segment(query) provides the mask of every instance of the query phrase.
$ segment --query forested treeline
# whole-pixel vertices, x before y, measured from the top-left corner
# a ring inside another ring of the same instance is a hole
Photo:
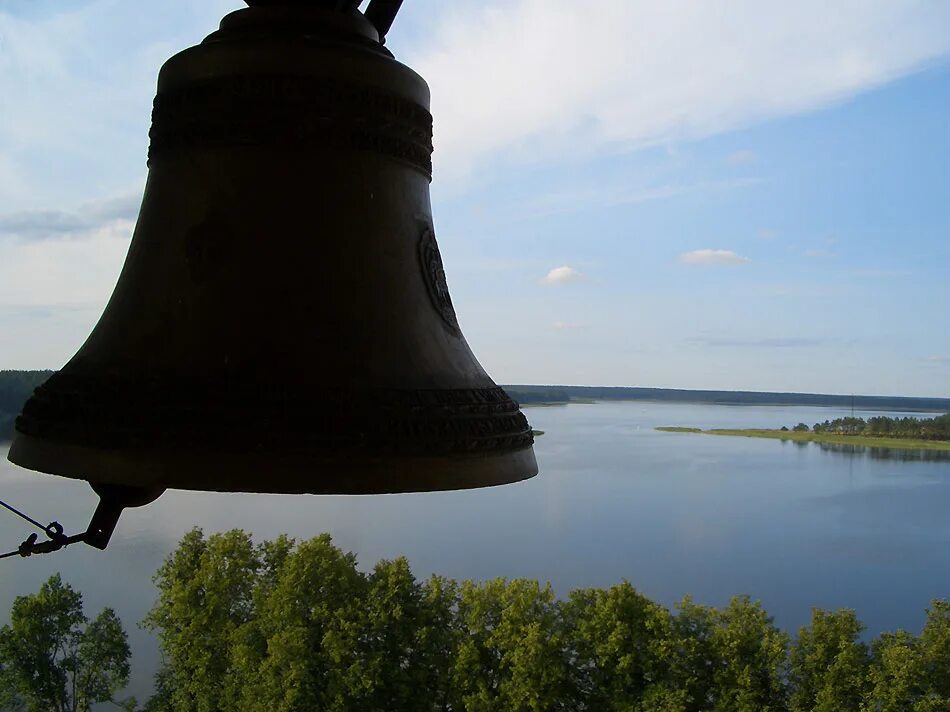
[[[845,417],[814,424],[811,429],[813,433],[827,433],[843,435],[858,435],[868,437],[880,437],[931,440],[950,440],[950,413],[933,418],[897,417],[877,416],[871,417],[866,420],[858,417]],[[808,431],[808,426],[800,422],[792,431]]]
[[[853,406],[866,409],[932,411],[950,411],[950,398],[923,398],[868,396],[853,396],[789,393],[693,390],[626,387],[509,385],[504,387],[511,397],[523,404],[546,403],[568,403],[574,401],[609,400],[643,400],[740,405],[803,405],[848,407]],[[15,419],[31,392],[53,373],[48,370],[28,371],[0,370],[0,441],[12,438]]]
[[[9,439],[13,436],[15,419],[20,412],[24,403],[30,396],[35,388],[45,381],[54,372],[47,370],[26,371],[12,370],[0,370],[0,441]]]
[[[456,581],[438,576],[418,582],[404,559],[379,562],[369,574],[357,570],[355,557],[334,546],[327,534],[299,544],[285,537],[256,544],[241,530],[206,537],[197,529],[186,535],[155,576],[160,597],[144,622],[159,636],[164,664],[157,678],[157,692],[146,708],[153,712],[235,710],[470,710],[603,710],[759,712],[873,710],[879,712],[950,710],[950,602],[934,600],[921,634],[885,633],[867,645],[861,638],[862,626],[852,610],[816,611],[794,640],[777,628],[759,604],[738,596],[722,609],[699,605],[686,598],[672,610],[656,604],[624,582],[607,589],[578,589],[562,600],[535,580]]]
[[[824,394],[736,391],[695,390],[654,388],[545,385],[504,385],[505,390],[519,403],[565,403],[575,400],[645,400],[732,405],[774,405],[840,407],[853,407],[871,410],[892,410],[950,412],[950,398],[930,398],[883,396],[859,396]]]

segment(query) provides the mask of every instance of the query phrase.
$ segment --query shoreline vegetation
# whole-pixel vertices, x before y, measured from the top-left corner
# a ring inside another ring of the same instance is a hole
[[[774,392],[698,390],[658,388],[548,385],[513,385],[501,385],[511,397],[525,407],[620,401],[665,402],[740,406],[745,405],[772,406],[807,406],[849,408],[866,411],[915,412],[943,413],[950,412],[950,398],[798,393]]]
[[[940,441],[851,435],[803,433],[773,429],[704,429],[688,427],[663,426],[655,429],[664,432],[693,433],[716,435],[774,439],[786,441],[823,443],[894,449],[950,451],[950,441]]]
[[[784,441],[807,442],[889,449],[950,451],[950,413],[932,418],[892,418],[880,415],[866,420],[852,416],[815,424],[811,427],[802,422],[791,428],[767,429],[756,428],[748,429],[703,429],[694,427],[666,426],[656,427],[657,431],[778,439]]]

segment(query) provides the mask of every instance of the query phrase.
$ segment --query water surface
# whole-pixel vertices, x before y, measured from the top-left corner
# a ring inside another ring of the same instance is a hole
[[[54,554],[0,561],[0,621],[5,621],[14,596],[33,592],[56,570],[85,596],[88,614],[113,605],[128,629],[134,652],[132,693],[146,698],[158,657],[153,639],[135,626],[155,599],[151,576],[185,531],[198,524],[209,533],[239,526],[265,539],[285,532],[302,539],[328,530],[342,548],[356,552],[364,569],[380,560],[406,554],[419,578],[434,573],[460,578],[531,577],[551,582],[560,594],[580,586],[607,586],[625,578],[653,599],[670,606],[688,592],[700,603],[723,605],[733,593],[746,593],[761,601],[779,624],[791,630],[807,621],[812,607],[854,607],[872,634],[899,626],[918,631],[930,599],[950,595],[950,464],[944,457],[914,459],[897,451],[873,451],[747,438],[656,432],[657,425],[734,428],[790,426],[840,417],[851,412],[829,408],[705,405],[632,402],[527,409],[533,427],[546,431],[535,444],[542,475],[520,484],[474,491],[382,496],[290,496],[168,492],[150,506],[125,512],[107,552],[78,545]],[[84,529],[97,501],[87,484],[25,471],[4,461],[0,465],[0,497],[43,521],[58,519],[70,533]],[[13,549],[31,530],[12,516],[0,511],[0,548]]]

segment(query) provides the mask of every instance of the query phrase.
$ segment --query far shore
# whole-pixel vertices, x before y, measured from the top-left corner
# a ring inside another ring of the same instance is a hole
[[[799,442],[814,442],[894,449],[950,451],[950,441],[942,440],[928,440],[904,438],[894,438],[824,433],[785,431],[778,429],[705,429],[689,427],[665,426],[656,428],[656,430],[666,432],[691,433],[789,440]]]
[[[572,400],[554,401],[539,401],[519,402],[519,407],[522,408],[564,407],[569,405],[586,404],[593,404],[605,402],[591,399],[570,399]]]

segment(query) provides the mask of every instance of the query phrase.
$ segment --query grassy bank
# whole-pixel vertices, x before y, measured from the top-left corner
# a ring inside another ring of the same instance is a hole
[[[868,436],[805,432],[784,431],[776,429],[712,429],[704,430],[697,428],[673,427],[660,427],[656,430],[667,432],[686,432],[718,435],[765,438],[803,442],[813,442],[896,449],[950,451],[950,441],[942,441],[901,438],[875,437]]]

